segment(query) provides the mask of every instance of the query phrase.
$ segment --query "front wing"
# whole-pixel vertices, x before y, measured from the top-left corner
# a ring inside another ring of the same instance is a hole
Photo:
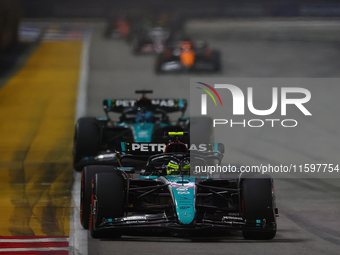
[[[180,61],[168,61],[161,63],[160,64],[159,71],[162,72],[170,72],[168,73],[175,72],[190,72],[190,71],[194,72],[205,71],[210,72],[217,71],[217,67],[216,64],[210,61],[204,60],[200,60],[195,62],[193,66],[189,67],[184,66]]]
[[[127,232],[136,230],[137,229],[149,230],[153,229],[158,230],[173,230],[177,232],[182,232],[193,231],[203,229],[230,230],[235,230],[233,231],[241,230],[261,232],[268,232],[276,230],[276,223],[268,223],[263,220],[258,220],[250,222],[246,222],[242,217],[230,216],[226,216],[222,217],[222,220],[204,219],[200,222],[194,222],[191,224],[179,224],[176,218],[169,218],[164,214],[150,214],[148,215],[140,215],[128,216],[112,219],[106,219],[96,227],[96,231],[101,230],[120,229]]]

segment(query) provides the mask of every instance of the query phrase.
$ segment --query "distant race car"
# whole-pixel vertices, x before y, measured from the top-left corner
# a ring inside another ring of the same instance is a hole
[[[132,26],[126,38],[131,47],[134,54],[148,54],[159,53],[163,51],[167,41],[175,35],[182,32],[184,28],[185,19],[177,14],[172,14],[163,12],[156,16],[152,15],[148,15],[144,16],[142,20],[136,20]]]
[[[109,21],[106,28],[105,32],[105,36],[108,38],[113,39],[120,39],[118,38],[126,39],[127,35],[129,34],[132,22],[133,21],[125,18],[120,18],[122,19],[117,19]]]
[[[176,236],[182,234],[193,234],[203,230],[203,234],[209,236],[207,230],[216,230],[227,234],[230,230],[242,231],[244,239],[253,239],[268,240],[275,237],[277,225],[276,220],[278,213],[275,202],[274,181],[269,175],[240,174],[218,178],[214,178],[209,171],[198,173],[197,168],[202,169],[213,164],[220,164],[224,151],[224,144],[212,144],[186,145],[177,139],[167,145],[152,143],[122,143],[122,151],[110,156],[122,163],[121,167],[112,166],[106,159],[102,158],[103,165],[87,165],[82,172],[81,197],[81,223],[84,228],[89,228],[91,236],[95,238],[103,237],[118,238],[124,235],[143,235],[150,232],[159,234],[164,233]],[[146,157],[149,153],[149,158],[144,166],[138,169],[124,166],[123,160],[127,158]],[[171,136],[183,136],[183,132],[169,132]]]
[[[158,55],[155,62],[155,72],[158,73],[199,72],[217,72],[221,70],[221,55],[219,51],[210,49],[204,41],[193,41],[190,40],[186,41],[180,41],[170,42],[163,52]]]
[[[196,136],[207,139],[203,142],[209,142],[212,125],[211,119],[199,117],[188,119],[190,118],[183,116],[187,107],[187,100],[183,99],[149,99],[144,96],[152,91],[143,90],[135,92],[142,95],[141,99],[107,99],[102,102],[106,117],[84,117],[79,119],[76,124],[75,130],[73,154],[73,166],[77,171],[81,171],[88,158],[104,152],[113,152],[120,147],[121,142],[148,142],[167,143],[168,139],[164,136],[164,132],[175,131],[189,131],[189,124],[199,126],[201,130],[205,130],[204,134]],[[181,112],[181,116],[174,122],[170,122],[169,113]],[[113,121],[110,116],[111,113],[120,113],[119,120]]]
[[[135,27],[132,27],[130,32],[127,38],[132,50],[133,54],[143,54],[158,53],[163,52],[166,40],[169,38],[171,32],[169,29],[161,27],[155,26],[144,26],[140,25]]]

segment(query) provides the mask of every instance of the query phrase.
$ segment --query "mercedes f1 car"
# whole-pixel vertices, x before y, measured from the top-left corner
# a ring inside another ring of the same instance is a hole
[[[210,49],[205,42],[201,41],[192,41],[188,40],[186,41],[182,41],[170,43],[166,49],[161,53],[157,56],[155,64],[155,72],[157,73],[200,72],[217,72],[221,70],[220,51]]]
[[[137,234],[143,235],[147,231],[158,234],[165,232],[175,235],[196,233],[201,230],[217,230],[226,233],[231,230],[242,231],[244,239],[252,239],[267,240],[275,237],[277,225],[276,220],[278,213],[275,202],[274,181],[269,175],[240,174],[223,178],[214,178],[209,171],[198,173],[197,167],[208,166],[215,162],[220,163],[223,156],[224,148],[223,144],[191,145],[185,145],[177,140],[174,142],[170,142],[167,146],[155,144],[123,143],[122,151],[110,156],[122,164],[125,158],[136,157],[145,157],[148,153],[151,154],[143,168],[137,169],[129,167],[115,167],[106,160],[106,165],[87,165],[82,172],[81,197],[81,223],[84,228],[89,228],[92,237],[96,238],[103,237],[120,238],[122,235]],[[177,136],[181,133],[173,133]]]
[[[145,95],[153,91],[142,90],[135,92],[143,95],[141,99],[107,99],[103,101],[103,106],[106,116],[98,118],[92,117],[84,117],[79,119],[76,124],[75,130],[73,154],[73,165],[75,170],[81,171],[86,160],[101,153],[114,151],[119,148],[122,141],[127,142],[145,142],[168,143],[168,138],[163,136],[164,132],[175,131],[189,131],[189,124],[199,126],[201,130],[205,130],[203,135],[199,136],[202,142],[209,142],[212,125],[211,119],[199,117],[193,118],[183,117],[187,106],[187,100],[183,99],[148,99]],[[181,116],[175,121],[170,121],[169,114],[181,112]],[[119,120],[115,121],[110,116],[111,113],[120,114]]]

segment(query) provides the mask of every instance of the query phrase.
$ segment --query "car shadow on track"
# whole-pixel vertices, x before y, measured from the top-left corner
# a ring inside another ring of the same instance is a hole
[[[116,241],[121,242],[149,242],[160,243],[158,242],[173,243],[197,243],[255,243],[266,243],[270,242],[275,243],[299,243],[308,242],[308,239],[294,238],[285,238],[280,235],[271,240],[245,240],[242,236],[241,232],[235,232],[227,233],[213,233],[197,234],[189,236],[183,236],[165,235],[157,236],[149,234],[150,235],[136,236],[123,236],[119,239],[109,238],[103,238],[99,241],[110,242]]]

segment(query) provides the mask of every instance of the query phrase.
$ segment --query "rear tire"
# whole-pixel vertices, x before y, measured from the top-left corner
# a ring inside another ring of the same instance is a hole
[[[140,53],[140,40],[136,37],[134,37],[131,42],[131,46],[132,52],[134,55],[139,55]]]
[[[212,63],[214,63],[215,67],[215,71],[217,72],[221,71],[221,53],[219,51],[213,50],[209,58]]]
[[[83,117],[85,118],[80,118],[77,122],[75,130],[74,142],[73,155],[73,166],[76,171],[81,171],[82,167],[77,166],[77,164],[82,158],[94,156],[98,154],[100,149],[100,130],[97,119],[92,117]]]
[[[115,167],[110,166],[106,166],[102,165],[104,166],[88,166],[84,168],[82,172],[81,183],[81,190],[80,211],[80,222],[84,229],[88,229],[89,228],[90,216],[91,205],[91,201],[92,189],[91,191],[92,178],[98,173],[111,173],[115,172]]]
[[[276,229],[275,204],[275,198],[273,194],[273,181],[271,177],[267,175],[261,175],[257,176],[253,175],[248,177],[241,180],[241,187],[242,203],[244,215],[244,219],[247,221],[266,220],[267,224],[271,224],[275,225],[275,229],[267,232],[253,231],[242,231],[243,237],[248,240],[269,240],[274,238],[276,234]]]
[[[159,55],[158,53],[155,63],[155,73],[157,74],[161,74],[162,72],[161,67],[164,61],[164,55],[165,54],[161,53]]]
[[[124,216],[125,192],[125,183],[124,179],[122,175],[118,173],[101,173],[94,176],[93,181],[93,185],[92,194],[93,198],[97,200],[95,209],[93,199],[91,205],[92,211],[95,211],[95,214],[91,214],[91,218],[90,233],[93,238],[100,238],[105,236],[113,238],[120,238],[122,234],[120,229],[98,230],[99,224],[105,219],[112,219]]]

